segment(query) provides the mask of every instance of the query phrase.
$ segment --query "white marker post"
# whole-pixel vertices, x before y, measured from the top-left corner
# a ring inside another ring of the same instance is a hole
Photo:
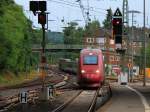
[[[20,102],[22,105],[22,112],[26,112],[27,106],[27,92],[21,92],[20,95]]]
[[[53,98],[53,89],[54,89],[52,85],[48,87],[47,88],[47,93],[48,97],[47,95],[48,99],[50,98]]]
[[[20,103],[27,103],[27,92],[21,92],[20,95]]]

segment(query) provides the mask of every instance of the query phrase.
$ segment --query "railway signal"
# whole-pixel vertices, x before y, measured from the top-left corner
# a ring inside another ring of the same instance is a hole
[[[36,12],[34,11],[39,11],[43,12],[47,10],[47,9],[46,5],[47,7],[46,1],[30,1],[30,11]]]
[[[38,11],[38,1],[30,1],[30,11],[33,11],[33,13],[37,11]]]
[[[39,13],[38,16],[38,23],[44,25],[46,24],[46,14],[44,13]]]
[[[47,20],[46,13],[45,12],[47,9],[47,2],[45,1],[30,1],[30,5],[29,3],[30,7],[30,12],[31,10],[36,17],[36,13],[38,13],[38,23],[42,25],[45,25]],[[41,12],[38,12],[39,11]]]
[[[122,32],[123,26],[123,19],[121,11],[120,12],[119,8],[117,8],[113,16],[112,24],[113,26],[113,37],[115,41],[116,47],[116,52],[120,54],[125,54],[126,49],[123,49],[122,46],[123,41],[122,43],[123,30]]]
[[[122,19],[122,15],[118,7],[116,11],[114,14],[112,22],[113,26],[113,35],[115,40],[115,44],[122,44],[122,29],[123,25],[122,22],[123,24]]]
[[[39,1],[39,10],[44,12],[45,11],[47,10],[47,5],[46,1]]]
[[[45,73],[46,63],[46,55],[45,51],[46,53],[45,48],[46,44],[45,39],[45,29],[48,29],[48,24],[47,24],[47,28],[45,28],[45,24],[47,23],[48,18],[48,13],[44,11],[48,10],[47,9],[47,5],[46,1],[30,1],[30,12],[31,10],[36,17],[36,14],[38,14],[38,23],[41,24],[43,33],[43,38],[41,44],[42,42],[41,46],[42,44],[41,60],[41,69],[42,73],[41,71],[42,86],[41,99],[45,100],[45,91],[46,93],[45,89],[46,91],[45,83],[46,71]]]

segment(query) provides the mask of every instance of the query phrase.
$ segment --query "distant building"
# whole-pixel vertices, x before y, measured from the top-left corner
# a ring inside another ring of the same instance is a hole
[[[118,64],[120,62],[120,58],[117,54],[113,53],[110,52],[115,52],[115,44],[113,39],[112,38],[112,34],[111,30],[107,30],[103,28],[99,28],[96,32],[94,36],[92,37],[87,37],[83,39],[85,39],[84,42],[85,47],[89,47],[98,48],[105,51],[104,55],[105,61],[105,63],[110,64]]]

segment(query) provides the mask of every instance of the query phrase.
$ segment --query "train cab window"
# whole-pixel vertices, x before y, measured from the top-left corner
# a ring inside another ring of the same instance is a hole
[[[84,56],[83,59],[83,64],[86,65],[97,65],[98,63],[98,57],[93,55],[86,55],[88,56]]]

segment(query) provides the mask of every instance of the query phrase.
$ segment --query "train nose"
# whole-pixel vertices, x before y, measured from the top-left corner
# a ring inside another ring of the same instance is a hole
[[[83,75],[82,74],[82,78],[88,80],[86,81],[97,82],[100,80],[100,75],[99,75],[95,73],[87,73]]]
[[[91,73],[92,77],[94,73],[94,77],[96,75],[100,75],[101,73],[102,72],[98,69],[94,69],[96,70],[81,70],[81,74],[84,75],[85,74],[89,74],[90,75]]]

